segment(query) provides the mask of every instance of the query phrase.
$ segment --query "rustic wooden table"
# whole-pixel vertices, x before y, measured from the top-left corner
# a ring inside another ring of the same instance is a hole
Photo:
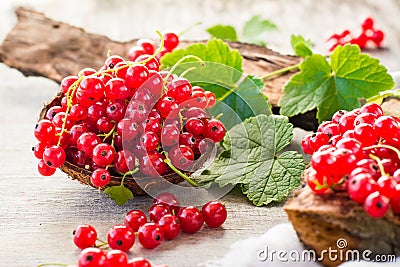
[[[59,171],[52,177],[40,177],[36,171],[37,161],[32,154],[31,147],[35,142],[32,131],[42,104],[53,96],[58,90],[57,84],[43,78],[26,78],[17,71],[0,64],[0,123],[1,127],[0,150],[0,266],[36,266],[40,263],[49,262],[75,263],[79,251],[72,244],[72,231],[79,223],[90,223],[98,229],[100,236],[104,237],[111,226],[122,222],[124,213],[133,208],[147,210],[152,200],[148,197],[138,197],[124,206],[118,207],[104,195],[96,190],[72,181]],[[303,34],[315,41],[317,50],[326,51],[324,41],[327,35],[342,25],[355,25],[357,19],[367,15],[373,15],[382,29],[387,33],[386,49],[374,52],[390,70],[400,69],[398,61],[400,54],[400,27],[397,21],[400,14],[400,4],[397,0],[373,1],[317,1],[280,1],[276,0],[264,1],[249,0],[219,1],[203,0],[187,2],[171,1],[117,1],[38,1],[30,5],[53,18],[81,26],[90,31],[108,35],[114,39],[122,40],[151,35],[155,28],[180,28],[200,20],[206,22],[186,37],[201,39],[207,36],[203,33],[206,26],[221,23],[240,25],[253,14],[262,14],[276,22],[281,29],[265,37],[271,46],[283,52],[289,52],[289,37],[291,33]],[[175,240],[164,243],[154,250],[141,249],[137,244],[131,252],[131,256],[143,256],[155,263],[165,263],[171,266],[195,266],[212,258],[221,257],[235,241],[263,233],[272,226],[282,222],[288,222],[281,204],[255,208],[239,193],[232,192],[223,198],[227,205],[229,216],[223,228],[216,230],[211,230],[205,227],[195,235],[183,234]],[[14,1],[2,1],[0,15],[3,20],[0,27],[0,38],[4,37],[15,21],[13,13]],[[296,130],[297,141],[292,144],[298,150],[298,141],[305,133],[301,130]],[[127,19],[138,21],[133,28],[128,27]],[[29,1],[17,1],[23,4]]]

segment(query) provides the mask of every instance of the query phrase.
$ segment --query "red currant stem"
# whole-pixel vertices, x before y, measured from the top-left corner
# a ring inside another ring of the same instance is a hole
[[[218,119],[222,117],[224,114],[222,113],[220,113],[214,117],[214,119]]]
[[[114,138],[117,134],[117,132],[114,132],[112,138],[110,146],[111,145],[115,150],[114,143],[115,143]]]
[[[123,176],[121,181],[121,185],[123,185],[125,177],[128,175],[133,175],[139,171],[139,168],[135,168],[134,170],[126,172]]]
[[[191,71],[195,70],[196,69],[198,68],[196,67],[192,67],[190,68],[189,68],[182,72],[179,77],[181,77],[181,78],[185,76],[185,75]]]
[[[101,247],[109,244],[108,243],[108,242],[105,241],[99,238],[97,238],[95,239],[101,243],[95,246],[97,247]]]
[[[191,25],[179,33],[178,36],[179,37],[183,35],[189,31],[193,28],[197,26],[202,24],[202,22],[200,21],[197,22]]]
[[[186,55],[177,61],[170,69],[168,75],[164,78],[164,82],[163,86],[165,86],[165,84],[168,80],[171,75],[172,75],[176,68],[186,60],[189,59],[193,59],[201,63],[201,66],[204,67],[206,65],[204,61],[200,58],[196,56],[192,55]]]
[[[381,176],[385,176],[387,175],[384,169],[382,162],[380,158],[372,154],[369,154],[369,157],[376,161],[379,167],[381,174]]]
[[[157,30],[156,32],[159,37],[161,42],[159,46],[155,52],[151,56],[144,60],[139,62],[138,63],[143,65],[149,61],[153,59],[163,50],[164,46],[164,40],[163,36],[160,31]]]
[[[72,264],[57,263],[42,263],[44,264],[40,264],[36,267],[52,266],[68,266]]]
[[[110,131],[111,132],[109,132],[104,136],[103,141],[104,143],[106,139],[107,139],[112,135],[113,135],[114,132],[116,127],[116,122],[113,127]]]
[[[373,145],[368,147],[364,147],[363,150],[368,150],[376,148],[385,148],[389,149],[393,151],[397,154],[399,161],[400,159],[400,150],[394,147],[389,145],[379,144],[377,145]]]
[[[195,187],[198,187],[197,183],[196,183],[190,178],[185,174],[183,173],[174,166],[171,162],[167,156],[167,153],[165,153],[166,155],[166,159],[164,161],[174,172],[184,179],[190,184]]]
[[[288,72],[294,70],[299,69],[300,65],[300,64],[301,63],[297,64],[280,69],[276,71],[271,72],[260,78],[260,79],[264,80],[272,78],[272,77],[287,73]]]

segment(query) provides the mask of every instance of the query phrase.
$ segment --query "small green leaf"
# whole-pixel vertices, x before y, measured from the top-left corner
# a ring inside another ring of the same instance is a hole
[[[382,104],[383,100],[388,97],[395,97],[400,98],[400,89],[396,89],[394,90],[387,90],[379,92],[380,93],[376,95],[371,97],[366,100],[367,103],[373,103]]]
[[[338,46],[331,55],[331,63],[323,56],[318,54],[314,54],[306,58],[300,65],[300,72],[292,76],[288,83],[284,87],[284,95],[279,102],[281,115],[292,116],[317,108],[317,120],[321,121],[330,119],[333,114],[339,109],[352,110],[360,106],[358,99],[371,97],[377,94],[381,91],[391,89],[394,85],[393,78],[388,74],[387,70],[377,59],[373,58],[366,54],[362,54],[358,46],[350,45],[343,46]]]
[[[209,28],[206,30],[211,36],[215,38],[219,38],[226,41],[237,41],[237,34],[235,28],[229,25],[223,25],[219,24]]]
[[[241,124],[234,126],[228,133],[224,139],[224,145],[227,149],[219,155],[208,169],[195,177],[198,182],[202,184],[207,184],[215,182],[221,186],[241,184],[242,191],[256,206],[266,205],[274,201],[278,202],[284,199],[289,193],[293,189],[300,185],[300,180],[301,174],[305,167],[304,161],[301,155],[296,152],[289,151],[277,154],[289,144],[293,136],[293,125],[289,123],[287,117],[274,115],[260,115],[247,119]]]
[[[291,38],[291,44],[292,48],[295,53],[295,55],[305,58],[312,55],[313,53],[311,47],[312,47],[312,43],[310,40],[306,40],[303,36],[299,35],[292,35]]]
[[[243,37],[241,40],[245,42],[261,45],[265,46],[266,44],[262,35],[263,35],[264,32],[277,29],[277,26],[272,22],[270,20],[264,19],[259,15],[256,15],[246,22],[243,29]]]
[[[112,186],[105,189],[104,192],[105,194],[109,195],[110,198],[114,200],[117,205],[123,205],[127,203],[128,201],[129,200],[134,198],[133,193],[127,188],[122,184],[118,186]]]

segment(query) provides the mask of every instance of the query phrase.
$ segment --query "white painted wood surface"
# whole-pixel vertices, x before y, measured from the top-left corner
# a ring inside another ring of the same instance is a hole
[[[58,85],[43,78],[25,78],[17,71],[0,64],[0,205],[0,266],[34,267],[43,262],[55,262],[74,263],[79,252],[72,243],[72,231],[79,223],[91,223],[98,229],[100,236],[104,238],[109,228],[117,223],[122,223],[124,213],[133,208],[148,209],[152,200],[147,197],[139,197],[120,208],[97,190],[82,185],[69,179],[61,171],[48,178],[38,176],[36,169],[37,161],[30,150],[35,141],[32,133],[40,107],[58,91]],[[376,17],[377,23],[387,34],[386,48],[374,53],[392,70],[400,70],[400,25],[398,21],[400,13],[400,0],[371,1],[313,1],[309,0],[285,1],[271,0],[267,1],[247,0],[219,1],[215,0],[175,1],[130,1],[126,0],[76,1],[20,1],[2,0],[0,4],[0,39],[4,38],[15,20],[12,8],[18,4],[26,4],[56,19],[68,22],[94,32],[108,35],[114,39],[125,40],[143,36],[152,36],[155,29],[175,28],[179,30],[197,21],[204,21],[204,25],[200,26],[184,37],[195,39],[206,38],[205,27],[218,23],[241,25],[254,14],[262,14],[276,22],[281,29],[266,36],[266,41],[279,51],[289,52],[289,36],[293,33],[305,35],[315,41],[317,50],[326,52],[324,42],[328,34],[346,23],[352,29],[357,29],[356,20],[370,14]],[[175,240],[164,243],[155,250],[144,250],[136,243],[130,255],[146,257],[155,263],[166,263],[170,266],[195,266],[214,257],[221,257],[234,241],[263,233],[277,223],[286,222],[287,218],[280,205],[256,208],[249,204],[241,194],[231,193],[223,199],[227,204],[228,220],[222,229],[212,230],[205,227],[195,235],[182,235]],[[296,135],[299,139],[305,132],[299,131]]]

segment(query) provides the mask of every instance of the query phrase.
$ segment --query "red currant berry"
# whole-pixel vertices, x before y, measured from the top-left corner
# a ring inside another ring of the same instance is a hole
[[[224,138],[225,134],[225,130],[224,126],[221,121],[214,119],[212,119],[207,122],[205,131],[204,132],[204,136],[207,138],[209,138],[215,142],[219,142]]]
[[[140,257],[136,257],[129,261],[129,267],[152,267],[150,263],[147,259]]]
[[[158,224],[154,223],[146,223],[139,227],[138,232],[138,239],[141,244],[144,248],[151,249],[152,249],[160,245],[164,239],[164,234],[163,230]]]
[[[152,41],[148,39],[142,38],[138,40],[136,44],[144,49],[145,53],[151,55],[154,53],[154,45],[153,41]]]
[[[354,129],[354,138],[361,142],[362,146],[366,147],[369,146],[374,145],[378,139],[378,136],[374,129],[374,127],[370,124],[362,123],[357,125]]]
[[[178,145],[180,146],[175,146],[169,151],[168,156],[174,166],[182,170],[188,170],[189,168],[193,163],[194,157],[194,153],[192,149],[188,146],[184,145]]]
[[[383,175],[385,176],[381,176],[377,181],[378,189],[379,193],[389,198],[391,198],[395,197],[397,192],[396,189],[397,184],[393,177],[391,176]]]
[[[80,77],[85,76],[83,77],[90,76],[96,73],[96,70],[92,68],[83,68],[85,69],[81,69],[78,73],[79,78]]]
[[[313,134],[309,140],[309,144],[310,148],[314,151],[316,151],[322,146],[328,144],[329,140],[329,136],[326,134],[321,132],[317,132]]]
[[[144,212],[143,212],[139,210],[131,210],[125,215],[124,220],[124,224],[132,229],[133,232],[137,232],[140,226],[146,223],[147,223],[147,218]]]
[[[94,246],[97,239],[97,234],[96,229],[92,226],[88,224],[82,224],[77,227],[73,232],[74,237],[73,240],[74,243],[78,248],[83,249]]]
[[[64,111],[62,107],[60,106],[54,106],[49,109],[48,110],[45,117],[47,117],[45,118],[51,121],[57,113],[62,112],[60,111]]]
[[[122,251],[118,250],[111,250],[107,252],[106,257],[107,257],[108,267],[128,267],[128,257],[126,253]]]
[[[174,98],[168,96],[164,96],[158,101],[157,106],[158,111],[159,111],[162,118],[166,118],[173,112],[179,109],[179,107]]]
[[[365,31],[368,30],[373,29],[374,23],[373,19],[371,17],[367,17],[362,23],[362,25],[361,25],[363,30]]]
[[[393,133],[397,133],[399,130],[399,123],[394,119],[390,116],[381,116],[375,121],[374,128],[377,134],[381,137],[385,139],[391,139],[395,136],[394,135]]]
[[[203,135],[204,132],[206,128],[204,123],[202,119],[196,118],[189,118],[186,122],[185,127],[188,132],[196,136]]]
[[[309,155],[312,155],[314,151],[311,147],[310,144],[310,139],[311,139],[313,134],[307,134],[302,140],[301,145],[304,152],[305,153]]]
[[[214,228],[220,227],[225,221],[227,217],[227,212],[225,206],[220,202],[216,201],[212,201],[203,205],[202,210],[203,217],[205,222],[209,227]]]
[[[159,204],[163,204],[167,206],[171,211],[173,215],[177,215],[179,211],[180,207],[180,202],[177,198],[176,196],[167,192],[164,192],[158,195],[157,195],[153,201],[153,205]]]
[[[159,219],[158,222],[159,226],[163,229],[165,239],[170,240],[174,239],[175,238],[179,235],[181,227],[177,217],[171,214],[166,214]]]
[[[383,116],[383,110],[381,106],[375,103],[370,103],[361,107],[360,110],[361,113],[370,113],[376,115],[378,117],[379,117]]]
[[[46,119],[41,119],[43,120],[39,121],[37,125],[35,126],[34,135],[38,141],[43,142],[51,142],[54,140],[56,131],[55,127],[52,123],[52,122]]]
[[[143,47],[141,46],[134,46],[130,48],[128,52],[128,56],[130,61],[135,61],[136,59],[137,58],[142,55],[147,54]]]
[[[124,59],[121,57],[117,55],[113,55],[109,56],[105,61],[105,63],[104,65],[106,69],[113,69],[115,66],[116,65],[121,62],[124,62]]]
[[[115,123],[110,118],[106,117],[100,117],[97,121],[96,125],[98,130],[104,133],[108,133],[112,130],[113,130]]]
[[[61,82],[61,91],[65,94],[69,93],[68,92],[68,91],[72,85],[73,84],[78,80],[78,77],[76,76],[68,76],[64,78],[63,78]]]
[[[136,161],[135,157],[132,152],[131,152],[127,150],[122,150],[117,152],[114,162],[114,166],[115,170],[121,173],[125,173],[129,171],[130,170],[134,170],[134,169],[136,165]]]
[[[93,150],[97,145],[101,143],[101,139],[95,134],[91,132],[88,132],[84,133],[78,138],[77,143],[77,148],[85,153],[88,157],[92,155]]]
[[[138,89],[149,77],[149,73],[148,68],[142,65],[129,66],[126,72],[125,85],[130,89]]]
[[[332,117],[332,122],[337,123],[339,123],[340,118],[346,113],[348,112],[345,110],[339,110],[335,112],[335,113]]]
[[[106,253],[102,250],[98,248],[85,248],[80,254],[78,258],[78,267],[109,267],[106,255]]]
[[[127,106],[125,102],[121,100],[116,100],[109,103],[106,108],[106,115],[111,119],[117,122],[123,119],[124,118],[127,107]]]
[[[112,249],[117,249],[125,252],[131,249],[134,244],[135,240],[135,236],[130,227],[128,227],[125,225],[117,225],[115,226],[109,230],[107,238],[108,240],[109,247]]]
[[[43,158],[43,154],[45,149],[50,146],[49,143],[44,142],[40,142],[38,143],[33,147],[32,148],[33,151],[36,158],[41,159]]]
[[[358,158],[362,158],[363,156],[362,143],[357,140],[353,138],[343,138],[337,142],[336,147],[339,148],[345,148],[351,150],[356,157]]]
[[[161,140],[162,144],[166,146],[170,146],[177,145],[179,141],[180,132],[178,128],[174,125],[169,124],[165,125],[164,123],[164,125],[161,132]]]
[[[178,104],[180,104],[184,102],[190,98],[192,94],[192,87],[190,83],[187,79],[183,78],[177,78],[173,80],[172,81],[168,86],[169,90],[167,91],[167,95],[175,99]]]
[[[207,104],[206,108],[211,108],[215,105],[216,101],[216,97],[214,93],[210,91],[205,91],[205,96],[206,96],[208,101]]]
[[[140,165],[140,169],[143,174],[147,176],[154,177],[165,174],[167,170],[167,166],[165,162],[164,161],[165,157],[161,154],[160,153],[155,151],[156,152],[149,153],[139,159]]]
[[[135,122],[140,123],[144,122],[147,118],[149,113],[147,108],[145,104],[143,102],[136,100],[131,100],[126,110],[126,113],[125,118],[133,119]]]
[[[151,57],[150,54],[145,54],[140,56],[135,59],[135,62],[142,62],[146,60],[148,60],[144,65],[146,66],[149,71],[153,70],[154,71],[159,71],[160,65],[159,61],[157,58],[153,58],[149,60],[148,59]]]
[[[43,159],[41,159],[38,164],[38,169],[39,173],[43,176],[50,176],[54,174],[56,170],[56,168],[51,167],[47,165]]]
[[[109,144],[105,143],[101,143],[94,147],[92,154],[93,156],[93,161],[99,166],[105,167],[105,166],[109,165],[113,162],[116,155],[114,148]]]
[[[187,110],[184,110],[182,113],[183,116],[188,119],[191,118],[206,118],[206,114],[204,110],[200,108],[194,107],[192,107]]]
[[[105,88],[105,95],[107,99],[111,101],[118,100],[124,100],[128,98],[131,94],[131,92],[125,85],[125,80],[120,78],[112,78],[106,83]]]
[[[142,146],[149,152],[155,151],[159,144],[159,139],[157,135],[153,132],[146,132],[141,136],[140,141]]]
[[[183,232],[192,234],[200,230],[204,222],[204,220],[203,216],[199,210],[195,207],[191,206],[187,207],[185,207],[181,209],[180,210],[178,216],[179,221],[181,225],[181,228]]]
[[[164,47],[167,51],[171,51],[175,49],[178,46],[179,42],[179,36],[174,33],[166,33],[163,35],[164,43]]]
[[[386,213],[389,207],[390,201],[386,196],[382,195],[378,192],[374,192],[369,195],[366,199],[364,204],[364,208],[368,214],[372,217],[376,218],[380,218],[384,216]]]
[[[352,112],[347,112],[340,117],[338,124],[340,133],[344,134],[346,131],[355,129],[354,128],[354,121],[357,116],[357,115]]]
[[[169,207],[163,204],[154,204],[150,207],[149,214],[149,220],[153,222],[158,222],[160,218],[167,214],[171,214]]]
[[[108,170],[101,168],[97,168],[99,169],[94,170],[91,176],[90,181],[94,187],[103,187],[107,185],[110,181],[111,176]]]
[[[359,173],[355,175],[351,174],[349,178],[346,183],[348,193],[350,198],[356,202],[362,204],[366,201],[365,200],[371,193],[375,191],[376,187],[376,183],[372,176],[368,173]]]
[[[382,42],[384,38],[384,34],[381,30],[378,30],[374,31],[371,37],[371,40],[379,47],[380,47]]]
[[[124,140],[131,140],[137,137],[139,130],[140,129],[138,124],[132,119],[125,118],[125,119],[120,120],[117,125],[117,131],[119,136],[123,137]]]
[[[55,168],[57,168],[63,165],[66,159],[66,155],[64,149],[61,147],[54,145],[45,149],[43,155],[43,159],[46,164],[50,167]]]

